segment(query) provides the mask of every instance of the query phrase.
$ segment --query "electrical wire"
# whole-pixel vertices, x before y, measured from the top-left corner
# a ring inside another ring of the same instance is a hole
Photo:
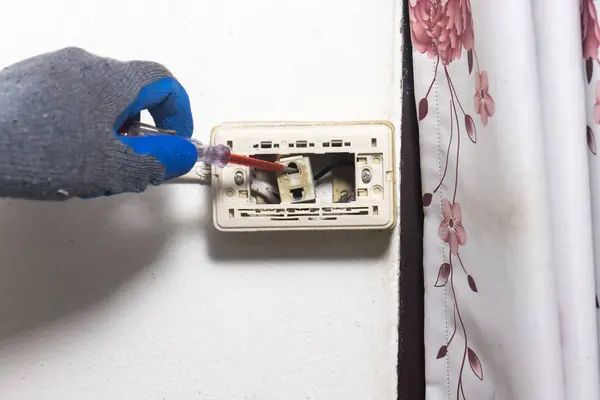
[[[329,173],[332,169],[344,166],[354,166],[354,162],[349,161],[345,161],[336,164],[332,164],[327,166],[318,172],[313,176],[314,181],[317,181],[324,177],[327,173]]]
[[[261,197],[269,204],[276,204],[280,203],[280,196],[277,188],[272,184],[268,182],[260,180],[253,180],[251,184],[251,193]]]
[[[210,185],[211,183],[212,165],[201,162],[198,162],[191,171],[184,175],[178,178],[166,181],[166,183],[189,183],[205,185]]]

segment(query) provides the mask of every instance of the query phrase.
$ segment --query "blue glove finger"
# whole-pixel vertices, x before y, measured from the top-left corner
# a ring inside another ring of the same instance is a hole
[[[179,137],[190,138],[193,132],[193,121],[188,94],[179,82],[173,78],[167,76],[143,87],[138,94],[137,98],[126,108],[116,120],[115,133],[127,122],[138,120],[141,111],[147,109],[153,118],[157,127],[163,129],[174,130]],[[188,141],[181,138],[164,136],[140,138],[118,136],[119,140],[133,149],[136,154],[152,154],[166,167],[165,180],[177,177],[189,172],[197,160],[197,151],[194,145]]]
[[[133,137],[120,137],[121,141],[132,149],[137,155],[153,155],[161,163],[165,166],[165,180],[175,178],[185,174],[191,170],[197,161],[198,153],[195,145],[188,140],[177,136],[161,135],[157,136]]]
[[[158,80],[142,88],[137,97],[121,114],[116,120],[115,131],[117,131],[125,122],[139,114],[143,110],[147,109],[153,118],[155,123],[158,128],[163,129],[175,130],[177,135],[190,138],[193,132],[193,119],[190,104],[189,97],[186,91],[176,79],[169,77]]]

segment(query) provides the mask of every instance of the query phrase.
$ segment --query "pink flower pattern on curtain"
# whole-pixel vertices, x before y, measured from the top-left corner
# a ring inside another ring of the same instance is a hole
[[[593,0],[580,0],[581,32],[582,30],[582,52],[585,63],[585,75],[588,85],[591,84],[594,73],[594,63],[600,65],[600,60],[598,56],[600,47],[600,27],[598,21],[597,10]],[[595,97],[595,102],[593,106],[593,120],[596,125],[600,124],[600,80],[597,80],[594,87]],[[592,127],[588,124],[586,127],[586,135],[588,147],[591,153],[595,156],[597,153],[595,133]],[[595,304],[597,309],[600,309],[600,302],[596,293]]]
[[[597,11],[593,0],[580,0],[581,25],[582,33],[582,43],[583,57],[585,61],[585,72],[588,84],[591,84],[594,72],[594,63],[600,64],[598,56],[600,44],[600,27],[598,21]],[[600,124],[600,79],[595,84],[595,96],[596,100],[593,110],[593,117],[595,124]],[[594,129],[587,124],[586,135],[589,149],[595,156],[597,152]]]
[[[438,198],[442,213],[438,231],[441,241],[448,244],[446,260],[439,268],[434,287],[449,287],[452,294],[454,323],[451,337],[438,350],[436,359],[447,358],[458,332],[462,333],[462,361],[455,385],[455,396],[457,400],[466,399],[463,377],[467,363],[478,378],[483,381],[483,365],[476,353],[469,345],[468,335],[458,301],[454,282],[460,272],[464,273],[471,291],[477,293],[478,289],[474,278],[467,270],[461,256],[461,249],[467,245],[467,230],[463,223],[463,211],[459,202],[458,189],[461,142],[465,133],[472,145],[478,143],[477,124],[469,110],[478,115],[482,127],[486,126],[495,113],[495,102],[491,92],[487,72],[481,69],[475,45],[474,24],[471,8],[471,0],[409,0],[409,13],[413,50],[432,60],[435,67],[432,80],[424,97],[419,100],[417,105],[419,122],[428,117],[429,109],[429,96],[434,86],[441,90],[447,90],[449,97],[450,126],[444,137],[449,137],[446,149],[442,175],[438,186],[423,194],[423,206],[429,207],[445,181],[450,180],[451,198],[443,197]],[[592,106],[593,123],[587,123],[586,137],[589,150],[595,156],[597,152],[594,125],[600,125],[600,76],[593,82],[595,69],[600,66],[600,28],[596,6],[593,0],[580,0],[582,51],[584,62],[584,77],[596,96]],[[452,63],[466,64],[463,74],[473,75],[475,86],[472,108],[463,102],[453,83],[448,67]],[[454,164],[450,165],[450,154],[454,154]],[[600,303],[596,295],[596,308],[600,308]]]
[[[473,373],[483,381],[483,365],[477,354],[469,345],[468,335],[456,294],[455,281],[458,272],[462,271],[472,292],[478,293],[478,289],[474,277],[469,274],[461,256],[461,248],[467,244],[467,231],[463,224],[462,209],[458,199],[458,181],[460,161],[461,140],[464,133],[473,146],[477,141],[477,124],[470,114],[471,109],[479,116],[480,123],[485,127],[495,112],[495,103],[491,93],[487,72],[481,69],[475,46],[474,27],[470,0],[409,0],[409,14],[413,49],[432,60],[435,64],[433,78],[425,95],[418,103],[418,117],[420,122],[428,117],[429,105],[428,98],[435,84],[445,85],[449,95],[450,129],[442,177],[437,187],[423,195],[423,204],[426,208],[431,205],[436,194],[446,180],[450,180],[452,199],[444,197],[439,198],[442,214],[439,229],[440,240],[448,244],[447,260],[439,268],[435,287],[449,287],[452,294],[454,323],[453,331],[448,341],[439,348],[436,359],[448,357],[449,350],[457,336],[458,327],[462,333],[461,366],[456,381],[455,395],[457,400],[466,399],[463,377],[467,361]],[[472,75],[475,80],[475,90],[472,107],[462,101],[454,86],[448,67],[451,63],[465,63],[463,56],[466,52],[466,61],[464,74]],[[455,165],[449,166],[450,152],[455,152]],[[441,74],[445,78],[445,82],[438,82]]]

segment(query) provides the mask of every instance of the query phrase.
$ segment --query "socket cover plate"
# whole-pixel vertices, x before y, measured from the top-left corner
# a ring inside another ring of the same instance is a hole
[[[258,204],[251,197],[250,179],[245,179],[242,185],[235,184],[234,175],[239,172],[249,177],[249,168],[230,164],[224,168],[212,167],[213,216],[214,226],[221,231],[343,230],[389,230],[396,224],[396,176],[394,154],[394,126],[386,121],[313,123],[309,122],[268,122],[226,123],[214,127],[211,133],[211,144],[227,144],[235,153],[243,155],[256,155],[279,154],[284,156],[337,153],[354,153],[356,199],[349,203],[334,203],[331,197],[325,198],[317,196],[317,201],[313,203]],[[364,170],[370,175],[370,180],[363,179]]]

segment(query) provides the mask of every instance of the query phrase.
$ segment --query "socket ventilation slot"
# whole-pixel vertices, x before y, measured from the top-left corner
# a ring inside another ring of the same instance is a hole
[[[311,148],[316,146],[316,143],[314,142],[303,140],[297,140],[289,143],[285,142],[261,141],[260,143],[256,143],[251,146],[255,149],[264,149],[266,150],[276,148],[283,148],[287,147],[294,148]],[[335,139],[328,141],[324,141],[320,143],[322,147],[331,148],[352,147],[352,142]],[[370,138],[370,144],[372,148],[378,148],[378,143],[377,138]],[[233,141],[227,141],[228,146],[231,148],[233,147]]]
[[[275,148],[301,148],[299,149],[308,148],[313,148],[320,144],[323,147],[327,148],[331,148],[352,147],[353,143],[349,141],[337,140],[324,141],[319,143],[310,141],[302,140],[298,140],[287,143],[289,142],[284,142],[262,141],[262,142],[253,144],[251,148],[258,149],[262,149],[267,150]],[[370,143],[373,148],[377,147],[377,138],[372,138]]]
[[[310,220],[334,220],[340,217],[348,217],[376,215],[378,211],[376,207],[371,208],[367,207],[324,207],[294,208],[274,207],[272,208],[250,208],[238,209],[239,217],[244,218],[269,218],[272,220],[298,220],[301,218],[307,218]],[[233,210],[230,210],[230,216],[234,215]]]

